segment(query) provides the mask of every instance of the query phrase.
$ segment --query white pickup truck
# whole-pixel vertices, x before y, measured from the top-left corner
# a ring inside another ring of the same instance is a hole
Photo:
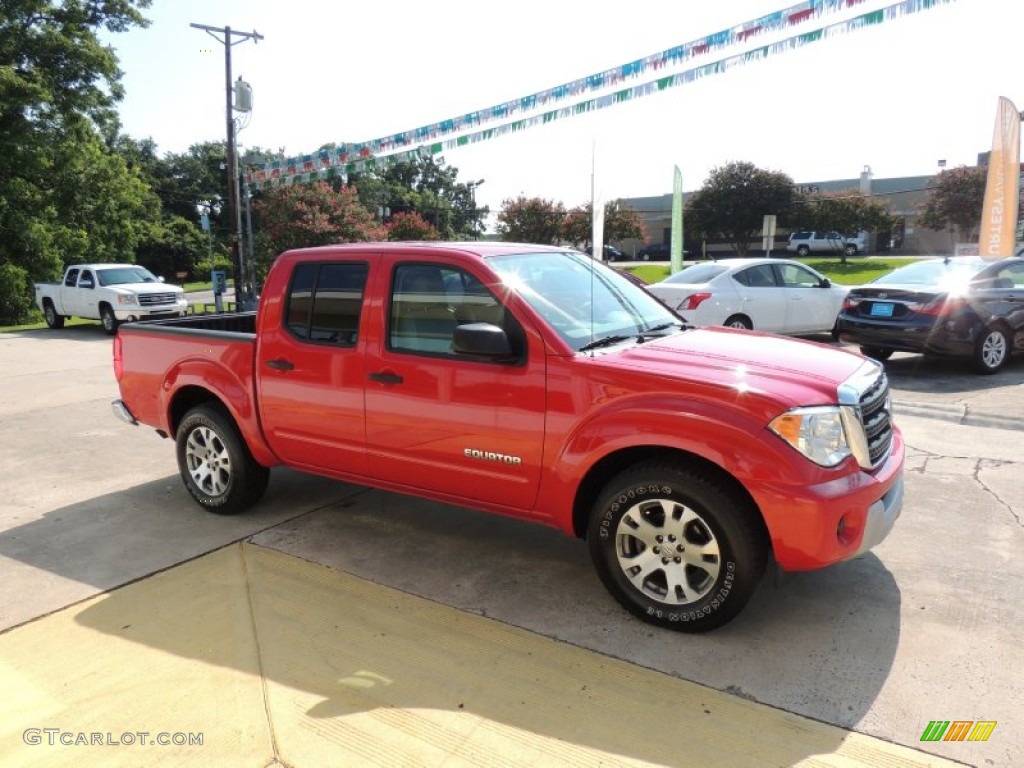
[[[43,312],[49,328],[62,328],[66,317],[77,317],[100,320],[107,333],[113,335],[121,322],[160,317],[184,316],[187,312],[187,300],[181,287],[166,284],[142,266],[129,264],[81,264],[68,267],[61,283],[35,283],[35,299],[37,305]]]

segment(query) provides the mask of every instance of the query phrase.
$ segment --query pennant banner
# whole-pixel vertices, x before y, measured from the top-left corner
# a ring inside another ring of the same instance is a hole
[[[600,79],[604,88],[616,82],[602,73],[482,111],[369,142],[320,151],[315,159],[309,155],[254,166],[247,174],[246,183],[256,189],[278,184],[283,177],[305,172],[307,163],[320,165],[316,178],[325,178],[324,171],[351,173],[374,168],[385,168],[423,156],[503,136],[557,120],[602,109],[647,96],[749,63],[799,48],[814,42],[950,3],[955,0],[905,0],[887,7],[706,64],[559,108],[442,141],[432,140],[524,109],[538,107],[592,89],[589,82]],[[771,25],[776,18],[784,19],[784,26],[792,26],[815,16],[859,4],[865,0],[809,0],[790,8],[703,39],[700,44],[687,44],[639,61],[640,66],[630,72],[631,76],[664,67],[669,60],[669,51],[686,50],[673,58],[677,63],[714,47],[719,48],[776,28]],[[741,38],[740,31],[749,29],[749,34]],[[412,142],[416,148],[400,149]]]

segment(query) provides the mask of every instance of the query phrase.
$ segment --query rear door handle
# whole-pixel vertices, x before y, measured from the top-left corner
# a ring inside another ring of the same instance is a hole
[[[294,368],[294,364],[287,360],[279,357],[278,359],[266,361],[266,365],[271,368],[284,371],[293,370]]]
[[[369,378],[374,381],[389,384],[398,384],[403,382],[403,377],[397,374],[389,372],[376,372],[369,374]]]

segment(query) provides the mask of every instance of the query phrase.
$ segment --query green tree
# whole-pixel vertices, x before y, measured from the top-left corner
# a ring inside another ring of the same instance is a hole
[[[536,197],[530,198],[521,195],[517,198],[503,201],[503,207],[497,218],[497,230],[502,240],[512,242],[551,244],[557,244],[562,236],[566,212],[562,203]]]
[[[438,240],[440,236],[436,229],[422,218],[417,211],[394,214],[387,224],[388,239],[392,241],[421,241]]]
[[[922,226],[938,231],[955,228],[959,237],[976,241],[981,219],[987,176],[987,170],[983,167],[971,167],[961,166],[954,169],[943,170],[932,182],[932,188],[928,198],[924,204],[919,221]]]
[[[387,239],[387,231],[360,202],[356,190],[351,187],[342,187],[336,192],[327,181],[321,180],[314,183],[289,185],[266,191],[262,197],[252,204],[260,225],[263,261],[271,261],[281,252],[294,248],[348,242],[361,242]]]
[[[139,9],[149,7],[149,0],[9,0],[0,5],[0,263],[4,276],[5,294],[22,293],[31,296],[31,281],[57,276],[65,255],[89,254],[90,258],[130,258],[138,236],[137,217],[153,213],[143,186],[123,163],[114,159],[101,137],[117,134],[115,105],[123,95],[117,59],[112,49],[99,43],[96,32],[102,28],[114,33],[147,24]],[[26,306],[25,295],[0,302],[4,322],[21,320]]]
[[[458,168],[445,165],[443,157],[423,156],[410,161],[352,174],[347,184],[357,187],[361,202],[375,215],[386,208],[389,216],[415,212],[436,229],[440,238],[448,240],[474,239],[480,230],[482,221],[489,215],[489,207],[476,207],[474,189],[479,183],[463,183],[458,181]]]
[[[638,214],[618,199],[604,204],[603,242],[607,243],[629,239],[644,239],[643,223]],[[585,247],[591,245],[593,232],[592,223],[592,203],[588,203],[569,210],[564,218],[562,236],[565,240],[579,246]]]
[[[733,162],[713,169],[704,185],[687,200],[687,226],[695,230],[694,234],[712,238],[722,238],[729,241],[737,255],[746,256],[751,240],[760,240],[765,215],[772,214],[777,215],[780,225],[785,226],[793,206],[795,192],[792,179],[783,172],[763,170],[748,162]]]

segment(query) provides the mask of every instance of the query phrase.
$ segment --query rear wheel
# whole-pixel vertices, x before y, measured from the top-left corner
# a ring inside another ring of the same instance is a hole
[[[743,315],[733,315],[726,319],[724,326],[726,327],[749,330],[753,329],[752,321],[747,317]]]
[[[189,410],[179,425],[176,438],[177,456],[180,474],[188,491],[199,504],[211,512],[227,515],[239,513],[259,500],[265,491],[269,480],[269,469],[257,463],[249,451],[232,419],[220,406],[202,405]]]
[[[860,349],[861,354],[879,361],[884,361],[889,359],[894,352],[894,350],[867,346],[861,346]]]
[[[767,561],[768,545],[753,503],[729,483],[709,477],[708,473],[660,462],[644,462],[611,479],[593,509],[588,532],[589,551],[602,582],[623,607],[644,620],[663,627],[688,632],[702,632],[721,626],[736,616],[748,602],[761,579]]]
[[[807,257],[810,253],[808,246],[804,245],[800,245],[797,249],[798,256],[803,257]]]
[[[858,252],[857,246],[853,244],[846,244],[844,251],[847,256],[856,256]]]
[[[977,341],[973,355],[973,362],[976,371],[983,374],[994,374],[1006,365],[1010,356],[1010,336],[1001,328],[994,327],[985,329]]]
[[[64,327],[65,317],[57,313],[51,300],[47,300],[44,304],[44,316],[48,327],[52,329],[59,329]]]

